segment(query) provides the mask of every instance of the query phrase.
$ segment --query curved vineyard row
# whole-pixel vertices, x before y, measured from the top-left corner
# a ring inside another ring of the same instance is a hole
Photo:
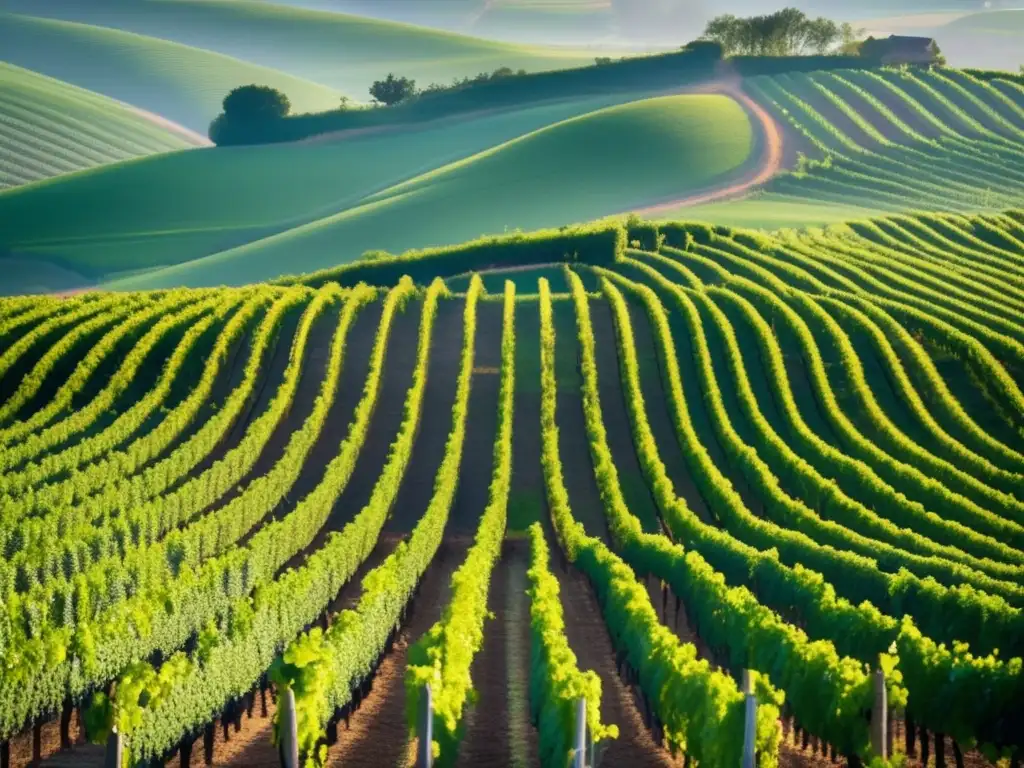
[[[608,252],[595,249],[562,265],[474,275],[458,257],[363,263],[317,284],[0,302],[2,423],[0,432],[0,754],[57,748],[31,736],[58,718],[76,761],[101,761],[103,748],[70,744],[71,711],[99,743],[116,732],[130,767],[187,759],[200,739],[214,764],[268,759],[291,732],[287,701],[296,701],[298,751],[314,763],[345,764],[378,738],[388,756],[412,755],[428,682],[437,765],[459,766],[507,751],[509,764],[562,766],[574,748],[576,704],[598,749],[660,766],[685,757],[722,768],[740,764],[747,730],[760,766],[805,764],[806,737],[854,767],[878,758],[872,727],[877,670],[883,672],[892,723],[909,735],[896,749],[976,750],[972,762],[1021,755],[1024,633],[1024,326],[1024,230],[1018,210],[994,215],[919,214],[771,235],[684,223],[609,225]],[[790,78],[783,84],[809,106],[818,95],[848,117],[850,134],[885,152],[887,133],[856,120],[820,91],[828,82],[865,80],[843,73]],[[974,106],[972,81],[920,79],[951,110]],[[1010,153],[1007,125],[994,119],[978,123],[998,152]],[[245,750],[213,738],[215,722],[234,723]],[[260,692],[278,698],[272,721],[251,712]],[[1009,123],[1016,114],[994,95],[974,93]],[[745,729],[747,702],[757,702],[757,718]]]
[[[775,178],[764,187],[764,198],[784,202],[814,200],[895,211],[916,208],[931,210],[967,211],[1019,206],[1024,178],[1024,154],[1020,142],[1024,132],[1024,112],[993,84],[953,70],[839,70],[835,71],[751,77],[744,81],[744,89],[809,149],[796,171]]]

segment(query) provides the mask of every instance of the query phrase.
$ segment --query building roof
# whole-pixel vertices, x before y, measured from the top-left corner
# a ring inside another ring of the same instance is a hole
[[[889,37],[878,41],[887,43],[890,50],[897,50],[905,52],[928,52],[935,42],[933,38],[927,37],[890,35]]]

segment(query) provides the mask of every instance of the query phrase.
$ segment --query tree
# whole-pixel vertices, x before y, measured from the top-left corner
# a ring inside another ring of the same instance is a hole
[[[816,53],[820,55],[826,54],[830,50],[842,39],[841,27],[833,21],[822,17],[812,20],[808,20],[806,35],[806,44]]]
[[[717,61],[722,59],[724,55],[724,47],[721,42],[714,40],[695,40],[682,47],[682,50],[705,59]]]
[[[738,18],[730,14],[721,15],[711,20],[706,26],[703,37],[720,43],[727,55],[739,54],[765,56],[784,56],[801,55],[811,51],[821,54],[828,53],[843,37],[844,28],[827,18],[810,19],[799,9],[790,7],[769,14],[743,18]],[[852,26],[846,30],[852,35]]]
[[[248,85],[235,88],[223,99],[223,109],[226,120],[233,123],[250,122],[264,122],[285,117],[290,112],[290,102],[285,94],[269,86]]]
[[[415,81],[405,77],[396,78],[394,74],[389,73],[385,79],[373,83],[369,90],[371,96],[377,101],[389,106],[405,101],[416,94],[416,86]]]

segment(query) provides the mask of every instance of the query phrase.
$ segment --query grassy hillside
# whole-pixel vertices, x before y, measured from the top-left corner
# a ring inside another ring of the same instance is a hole
[[[208,143],[203,136],[195,134],[108,98],[42,75],[0,62],[0,189],[125,159],[204,145]]]
[[[338,90],[264,67],[210,51],[122,31],[77,23],[0,13],[0,49],[4,61],[86,88],[158,114],[204,134],[210,121],[219,113],[224,96],[234,87],[255,82],[273,86],[287,93],[296,112],[317,111],[336,107],[341,94]]]
[[[368,249],[402,250],[412,246],[441,245],[484,234],[561,225],[616,213],[711,186],[745,164],[753,143],[752,127],[740,106],[726,96],[668,96],[612,107],[558,123],[369,196],[342,211],[273,236],[196,261],[116,282],[118,288],[154,287],[175,284],[204,285],[239,282],[272,277],[284,271],[312,270],[353,258]]]
[[[979,12],[961,17],[933,30],[932,32],[951,66],[1009,70],[1017,71],[1024,61],[1024,9]]]
[[[88,3],[51,0],[41,7],[5,0],[28,13],[40,13],[147,35],[233,56],[335,88],[361,101],[369,100],[368,85],[391,71],[413,77],[423,86],[506,66],[536,71],[592,63],[594,52],[514,45],[417,26],[352,15],[311,10],[273,4],[232,0],[134,0],[128,4],[117,0],[92,0]]]
[[[529,108],[394,133],[367,134],[346,139],[222,149],[157,157],[103,168],[71,178],[25,187],[0,195],[0,247],[43,260],[56,260],[86,275],[98,278],[113,272],[162,266],[204,256],[355,206],[367,196],[435,168],[556,122],[606,106],[605,98],[592,98]],[[65,212],[57,220],[49,213],[55,209]]]

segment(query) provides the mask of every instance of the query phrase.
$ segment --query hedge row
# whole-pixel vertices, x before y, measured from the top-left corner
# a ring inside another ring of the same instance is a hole
[[[418,284],[427,284],[436,277],[449,277],[472,271],[568,261],[598,265],[607,265],[622,257],[627,245],[627,232],[618,222],[601,222],[590,224],[506,235],[484,237],[458,245],[408,251],[400,255],[384,254],[376,258],[365,257],[359,261],[303,275],[279,278],[278,284],[302,284],[319,287],[329,282],[337,282],[344,286],[354,286],[360,282],[381,286],[395,285],[403,275],[408,275]]]

